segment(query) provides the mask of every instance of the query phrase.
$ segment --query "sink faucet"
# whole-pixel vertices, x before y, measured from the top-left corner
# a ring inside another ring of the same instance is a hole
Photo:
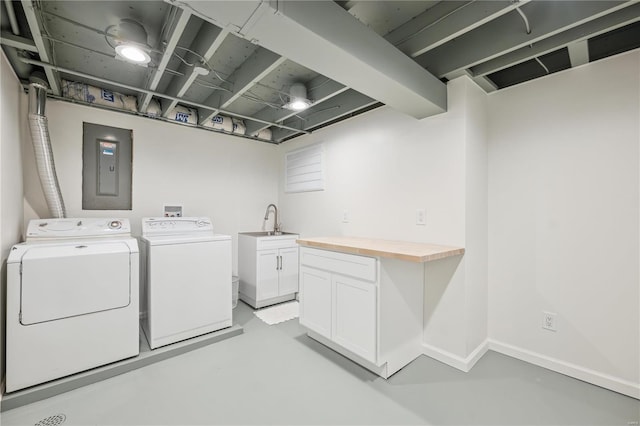
[[[269,204],[267,207],[265,214],[264,221],[268,220],[269,215],[271,207],[273,207],[274,213],[274,228],[273,230],[274,234],[279,233],[280,231],[280,225],[278,221],[278,212],[277,208],[275,204]]]

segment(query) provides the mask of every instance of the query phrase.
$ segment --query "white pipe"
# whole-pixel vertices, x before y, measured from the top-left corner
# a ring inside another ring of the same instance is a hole
[[[523,20],[525,24],[526,28],[526,33],[529,34],[531,33],[531,29],[529,23],[529,22],[525,14],[518,8],[514,9],[519,13]]]
[[[29,126],[33,144],[37,168],[45,198],[51,215],[55,218],[62,218],[66,217],[66,212],[59,184],[57,178],[48,128],[48,118],[44,115],[45,107],[47,86],[42,82],[33,80],[29,86],[29,112],[28,116]]]
[[[549,70],[542,61],[537,57],[533,58],[541,65],[548,75],[550,72]]]
[[[20,34],[19,26],[17,20],[15,12],[13,5],[12,0],[6,0],[4,1],[11,28],[12,31],[14,35],[19,36]]]

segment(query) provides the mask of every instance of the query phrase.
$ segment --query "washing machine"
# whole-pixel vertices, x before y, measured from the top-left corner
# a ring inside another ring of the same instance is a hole
[[[139,254],[137,242],[130,234],[130,225],[127,219],[65,219],[31,220],[28,226],[26,242],[13,246],[7,260],[6,375],[6,391],[11,392],[137,355],[139,351]]]
[[[141,280],[144,284],[141,296],[143,316],[143,330],[152,349],[232,326],[232,247],[231,236],[214,234],[211,219],[203,217],[176,217],[170,218],[158,217],[154,218],[143,218],[140,245],[143,266],[141,270]]]

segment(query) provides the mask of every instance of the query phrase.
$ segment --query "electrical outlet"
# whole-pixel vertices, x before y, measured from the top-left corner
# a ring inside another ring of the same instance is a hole
[[[426,210],[424,209],[417,209],[416,212],[416,225],[426,225]]]
[[[349,223],[349,211],[345,209],[343,210],[342,221],[344,223]]]
[[[545,329],[552,331],[557,331],[556,317],[556,313],[547,312],[543,312],[543,322],[542,327]]]

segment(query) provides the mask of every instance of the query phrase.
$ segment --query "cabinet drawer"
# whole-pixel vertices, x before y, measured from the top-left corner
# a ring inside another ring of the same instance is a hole
[[[374,282],[377,276],[376,259],[369,257],[342,253],[305,247],[301,247],[301,265],[309,266],[319,269]]]
[[[258,238],[256,244],[256,250],[266,250],[284,248],[293,247],[297,247],[296,239],[299,237],[297,235],[290,238]]]

